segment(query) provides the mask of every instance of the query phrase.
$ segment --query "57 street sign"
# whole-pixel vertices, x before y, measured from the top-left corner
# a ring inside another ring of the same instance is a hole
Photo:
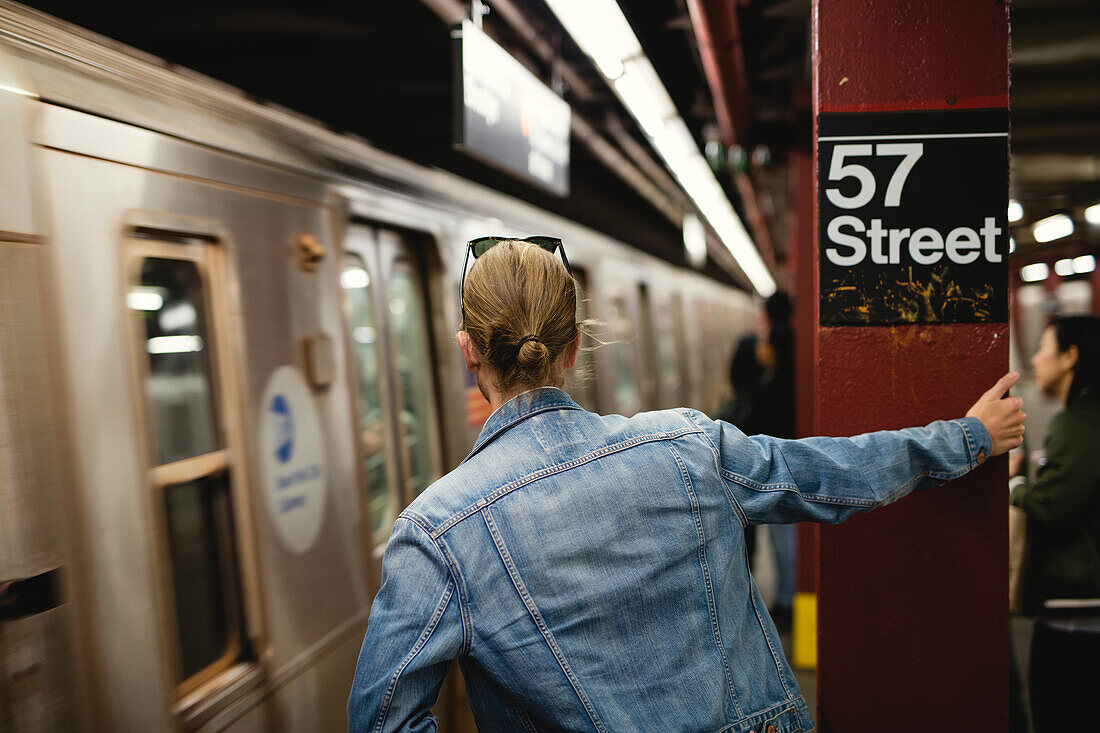
[[[818,162],[820,293],[821,325],[893,325],[919,323],[1001,322],[1007,319],[1007,195],[1008,181],[1007,110],[992,110],[819,115]]]

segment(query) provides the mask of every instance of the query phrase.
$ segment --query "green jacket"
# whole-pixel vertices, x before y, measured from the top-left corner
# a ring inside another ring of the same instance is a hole
[[[1040,612],[1044,600],[1055,598],[1100,598],[1100,396],[1084,392],[1076,396],[1050,423],[1045,445],[1046,462],[1039,470],[1036,482],[1016,490],[1011,503],[1024,509],[1028,517],[1028,558],[1025,573],[1025,612],[1033,614]]]

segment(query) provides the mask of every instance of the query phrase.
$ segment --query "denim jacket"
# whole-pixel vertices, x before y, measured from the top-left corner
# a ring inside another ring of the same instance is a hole
[[[374,601],[348,704],[349,731],[435,731],[437,722],[430,711],[451,660],[458,659],[480,731],[538,731],[782,733],[811,730],[814,725],[749,569],[744,539],[746,524],[836,521],[894,501],[912,490],[958,478],[989,456],[992,439],[977,418],[934,422],[925,427],[842,438],[779,439],[745,435],[732,425],[684,408],[627,417],[587,413],[560,390],[544,387],[515,397],[490,416],[466,461],[423,493],[397,518],[384,556],[382,585]]]

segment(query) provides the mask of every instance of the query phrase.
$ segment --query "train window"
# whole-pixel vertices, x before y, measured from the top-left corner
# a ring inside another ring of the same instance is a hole
[[[143,261],[140,285],[130,291],[127,299],[132,309],[141,314],[145,323],[149,373],[146,390],[153,409],[160,463],[164,464],[212,452],[220,446],[213,416],[208,343],[200,277],[195,263],[185,261],[150,258]]]
[[[623,296],[612,297],[610,312],[610,325],[614,340],[609,346],[614,366],[615,381],[613,387],[613,397],[616,408],[626,410],[636,406],[639,391],[633,353],[633,330],[627,301]]]
[[[351,333],[351,344],[358,381],[359,434],[368,488],[368,500],[373,537],[382,537],[395,515],[391,490],[391,468],[386,447],[386,427],[381,388],[381,361],[379,349],[379,324],[373,312],[371,278],[362,259],[354,254],[345,256],[340,280],[343,288]]]
[[[580,348],[575,369],[566,372],[565,389],[582,408],[591,411],[597,410],[594,373],[595,363],[593,351],[595,341],[589,334],[582,334]],[[585,321],[589,318],[589,293],[586,273],[575,266],[573,270],[577,288],[577,308],[576,319],[579,324]]]
[[[235,661],[241,655],[241,592],[237,569],[230,465],[217,412],[214,367],[203,277],[197,261],[151,256],[142,261],[138,281],[127,295],[127,304],[143,325],[142,351],[146,357],[145,388],[153,418],[151,436],[157,458],[151,475],[162,506],[175,613],[177,694],[183,695]]]
[[[405,482],[413,495],[420,494],[436,477],[431,419],[432,381],[427,324],[424,316],[423,299],[417,274],[409,262],[398,259],[394,265],[390,286],[389,310],[395,345],[395,364],[400,387],[397,394],[399,420],[410,470]]]

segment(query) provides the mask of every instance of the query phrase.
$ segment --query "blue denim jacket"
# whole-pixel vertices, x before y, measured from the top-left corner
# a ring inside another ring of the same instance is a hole
[[[890,503],[911,491],[962,476],[989,455],[992,440],[980,421],[970,418],[848,438],[779,439],[747,436],[731,425],[687,409],[643,413],[630,418],[586,413],[561,390],[546,388],[522,394],[497,410],[487,421],[469,457],[420,496],[397,518],[385,553],[382,584],[373,605],[348,704],[349,731],[435,731],[436,720],[430,711],[451,660],[459,659],[472,709],[481,731],[720,732],[809,731],[814,725],[748,567],[743,529],[746,524],[841,521],[852,514]]]

